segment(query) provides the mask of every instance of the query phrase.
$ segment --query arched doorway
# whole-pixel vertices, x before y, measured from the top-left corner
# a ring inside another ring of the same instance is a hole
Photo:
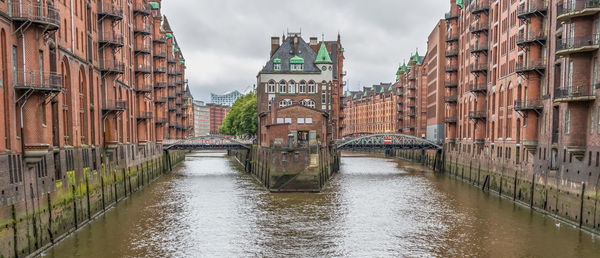
[[[81,143],[87,145],[89,144],[88,125],[88,104],[86,84],[86,74],[83,65],[80,66],[78,85],[79,87],[79,103],[80,107],[79,114],[79,129],[81,137]]]
[[[72,111],[71,111],[73,107],[72,102],[72,98],[71,79],[70,68],[68,59],[65,55],[61,64],[61,73],[63,76],[63,88],[66,89],[62,92],[63,112],[63,135],[64,145],[73,145],[73,134]]]

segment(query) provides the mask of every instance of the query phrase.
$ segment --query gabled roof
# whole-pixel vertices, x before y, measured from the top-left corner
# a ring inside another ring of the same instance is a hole
[[[287,37],[276,51],[272,55],[270,59],[262,70],[263,73],[291,73],[289,64],[300,60],[301,58],[304,62],[304,68],[303,72],[308,73],[317,73],[321,72],[315,64],[315,60],[317,55],[313,49],[299,36],[298,39],[297,52],[294,48],[293,41],[294,37]],[[281,70],[275,71],[273,65],[276,61],[281,63]]]
[[[327,50],[326,46],[324,42],[321,42],[321,45],[316,58],[315,63],[318,64],[331,64],[332,62],[331,58]]]

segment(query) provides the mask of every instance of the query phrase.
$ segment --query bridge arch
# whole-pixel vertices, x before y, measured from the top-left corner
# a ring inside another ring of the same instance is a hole
[[[398,149],[415,150],[419,149],[426,150],[441,150],[442,146],[432,141],[420,138],[410,135],[394,133],[383,133],[379,134],[359,134],[354,137],[340,141],[336,144],[338,149],[342,150],[347,149]]]

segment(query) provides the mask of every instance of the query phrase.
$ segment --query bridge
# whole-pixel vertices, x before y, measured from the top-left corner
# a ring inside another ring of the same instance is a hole
[[[186,139],[178,140],[168,140],[163,142],[163,149],[166,150],[221,150],[244,149],[250,149],[252,144],[252,140],[241,140],[235,139],[219,136],[203,136],[199,137],[195,137]]]
[[[442,150],[442,146],[432,141],[409,135],[394,133],[370,134],[363,133],[365,134],[358,134],[348,135],[341,140],[337,141],[336,145],[338,150],[351,150],[355,151],[366,150],[391,150],[389,149],[398,150]]]

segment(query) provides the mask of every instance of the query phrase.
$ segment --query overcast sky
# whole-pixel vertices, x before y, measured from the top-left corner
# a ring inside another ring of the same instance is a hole
[[[256,83],[256,75],[269,59],[271,36],[280,36],[287,31],[293,32],[302,31],[303,38],[307,41],[309,37],[324,34],[326,40],[335,40],[339,31],[346,56],[344,66],[348,73],[346,78],[350,90],[356,90],[363,86],[393,81],[398,65],[418,48],[421,55],[425,55],[427,38],[433,28],[449,9],[449,0],[420,0],[416,1],[400,0],[248,0],[163,0],[163,12],[168,18],[186,60],[187,69],[186,74],[194,99],[208,101],[211,93],[223,93],[230,90],[243,90]]]

